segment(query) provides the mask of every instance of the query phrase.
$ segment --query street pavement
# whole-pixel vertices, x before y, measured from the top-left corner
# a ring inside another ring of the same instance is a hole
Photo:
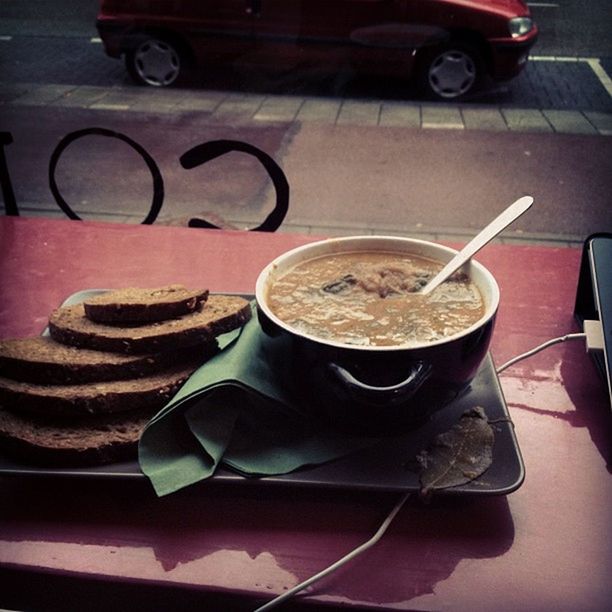
[[[407,79],[356,73],[347,66],[337,71],[326,70],[325,66],[300,65],[282,66],[265,66],[251,62],[249,57],[243,57],[222,65],[208,65],[190,75],[189,88],[193,95],[213,90],[272,95],[312,96],[357,99],[381,99],[399,102],[417,98],[417,94]],[[609,77],[612,61],[610,56],[594,57],[589,55],[567,56],[551,54],[538,44],[534,49],[531,60],[521,74],[510,82],[498,83],[488,81],[467,100],[471,104],[518,108],[612,112],[612,84]],[[13,34],[0,38],[1,81],[5,83],[46,83],[67,85],[133,88],[122,61],[106,56],[93,28],[90,36],[68,36]]]
[[[49,190],[48,167],[53,150],[67,133],[95,126],[115,130],[134,140],[152,155],[164,177],[165,199],[159,222],[184,224],[189,217],[221,218],[228,224],[239,228],[256,226],[274,205],[274,192],[266,175],[255,159],[234,152],[189,172],[180,167],[179,156],[197,144],[216,139],[243,140],[269,153],[285,171],[291,188],[290,210],[281,230],[324,235],[363,233],[401,234],[438,240],[465,241],[517,197],[531,193],[537,202],[530,212],[508,229],[499,240],[577,246],[591,233],[612,230],[610,206],[612,129],[612,86],[604,65],[590,57],[557,62],[555,58],[537,57],[513,84],[491,89],[464,104],[444,104],[401,97],[396,86],[375,81],[316,74],[293,76],[238,67],[233,73],[210,73],[193,86],[158,90],[134,86],[126,80],[122,64],[104,56],[99,45],[88,42],[77,54],[68,51],[85,40],[57,38],[45,45],[45,62],[30,59],[42,51],[15,40],[0,42],[11,45],[0,80],[0,129],[11,132],[15,141],[5,151],[20,214],[62,216]],[[60,193],[82,218],[134,223],[144,219],[152,198],[151,177],[143,161],[122,142],[90,135],[71,144],[59,160],[56,176]]]

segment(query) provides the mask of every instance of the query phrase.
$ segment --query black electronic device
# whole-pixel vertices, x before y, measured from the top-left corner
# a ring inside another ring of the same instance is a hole
[[[607,386],[611,408],[612,406],[612,374],[611,370],[612,360],[612,233],[598,233],[590,236],[586,239],[583,248],[574,314],[587,335],[587,341],[592,356]]]

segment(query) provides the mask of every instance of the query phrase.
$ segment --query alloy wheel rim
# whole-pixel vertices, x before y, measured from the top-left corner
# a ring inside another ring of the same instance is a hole
[[[455,98],[460,96],[470,90],[475,83],[477,74],[476,67],[473,59],[467,53],[457,50],[450,50],[444,52],[434,59],[430,67],[428,74],[429,83],[433,91],[442,98]]]
[[[145,82],[150,85],[157,86],[167,86],[174,82],[178,77],[180,70],[180,60],[176,51],[168,44],[159,40],[148,40],[137,48],[135,56],[135,66],[139,76]]]

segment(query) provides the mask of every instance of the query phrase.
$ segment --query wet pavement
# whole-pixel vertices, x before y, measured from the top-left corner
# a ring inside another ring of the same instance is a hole
[[[197,97],[197,110],[176,92],[110,91],[103,94],[94,88],[49,87],[28,89],[2,105],[2,127],[9,126],[15,140],[6,153],[16,198],[23,215],[63,216],[50,193],[48,175],[49,159],[61,139],[70,132],[96,126],[123,133],[144,147],[156,162],[164,179],[165,199],[159,222],[184,224],[189,217],[221,218],[239,228],[256,226],[274,206],[274,191],[264,171],[254,158],[234,152],[193,170],[182,169],[178,160],[191,147],[210,140],[231,139],[252,143],[272,156],[284,170],[291,188],[290,210],[281,230],[326,235],[386,233],[463,242],[516,198],[529,193],[537,200],[531,212],[504,233],[502,241],[579,245],[589,233],[612,229],[610,206],[612,143],[609,116],[538,111],[536,115],[515,109],[514,114],[500,109],[416,105],[396,107],[389,103],[282,98],[216,93]],[[148,211],[152,196],[152,180],[143,160],[126,145],[115,139],[87,136],[69,145],[58,163],[56,177],[60,194],[82,218],[139,223]],[[511,121],[523,117],[521,129],[513,129]],[[567,131],[554,131],[554,124],[567,127]]]
[[[265,67],[237,60],[232,65],[208,66],[192,74],[188,84],[194,96],[217,90],[264,95],[283,95],[365,99],[381,99],[400,102],[418,99],[409,82],[403,79],[358,74],[348,69],[333,73],[326,72],[325,67],[315,66]],[[542,53],[536,46],[531,60],[517,79],[502,83],[485,82],[481,90],[473,95],[467,102],[472,104],[534,109],[574,110],[612,113],[612,89],[609,83],[602,82],[602,75],[609,76],[612,57],[561,57]],[[2,57],[2,83],[49,83],[63,85],[133,88],[121,61],[106,56],[92,29],[94,36],[14,35],[0,39],[0,53]]]
[[[12,133],[15,142],[5,150],[20,214],[64,217],[50,193],[48,172],[51,155],[65,134],[94,126],[114,130],[136,141],[154,158],[164,179],[165,197],[159,222],[183,224],[192,216],[219,218],[238,228],[256,226],[274,205],[274,191],[262,168],[255,159],[234,152],[189,172],[180,167],[179,156],[195,145],[215,139],[245,140],[272,156],[285,171],[291,188],[290,210],[281,230],[327,235],[386,233],[464,242],[513,200],[528,193],[537,201],[531,211],[503,234],[501,241],[578,246],[592,232],[612,230],[609,194],[612,186],[612,89],[607,58],[535,56],[518,78],[507,84],[491,84],[466,103],[446,104],[417,99],[398,82],[316,71],[299,73],[240,66],[199,74],[189,86],[159,90],[134,86],[127,79],[122,63],[104,56],[100,44],[85,37],[42,37],[38,35],[10,37],[0,42],[12,51],[3,57],[3,73],[0,77],[0,129]],[[134,223],[144,219],[152,198],[152,179],[142,159],[121,141],[90,136],[70,144],[58,163],[56,178],[62,196],[82,218]]]

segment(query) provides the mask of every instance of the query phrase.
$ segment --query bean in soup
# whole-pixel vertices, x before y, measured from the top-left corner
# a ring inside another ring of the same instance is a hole
[[[320,338],[353,345],[391,346],[398,345],[415,346],[449,337],[469,327],[482,318],[485,310],[484,301],[477,287],[463,274],[456,274],[426,296],[415,293],[443,267],[441,263],[414,255],[389,252],[348,252],[319,257],[300,263],[272,283],[268,289],[267,302],[272,312],[280,319],[298,331]]]

